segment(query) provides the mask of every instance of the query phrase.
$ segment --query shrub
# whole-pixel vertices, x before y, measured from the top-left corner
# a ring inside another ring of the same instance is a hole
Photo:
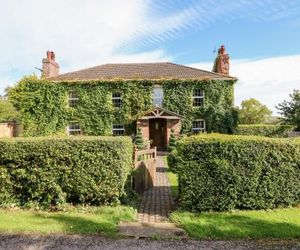
[[[142,133],[140,128],[138,128],[137,131],[136,136],[134,142],[134,143],[139,150],[143,150],[145,148],[145,144]]]
[[[177,139],[174,133],[174,129],[171,129],[171,133],[169,138],[169,142],[168,149],[169,151],[173,151],[171,150],[174,149]]]
[[[133,148],[130,138],[124,137],[64,137],[62,138],[21,138],[0,141],[0,192],[1,190],[0,203],[5,201],[4,199],[8,198],[17,200],[21,205],[30,202],[36,202],[42,205],[57,205],[65,202],[91,204],[110,204],[118,201],[124,191],[124,186],[131,167]]]
[[[176,167],[176,171],[179,175],[180,197],[181,206],[187,209],[198,211],[213,210],[222,211],[234,209],[265,209],[300,204],[300,139],[275,139],[263,137],[238,136],[222,135],[217,134],[207,135],[204,134],[185,138],[176,143],[176,149],[171,156],[172,162]]]
[[[234,134],[243,135],[255,135],[259,136],[276,137],[288,137],[288,132],[289,132],[293,131],[295,127],[290,125],[272,125],[260,124],[257,124],[253,125],[239,125],[236,130]]]

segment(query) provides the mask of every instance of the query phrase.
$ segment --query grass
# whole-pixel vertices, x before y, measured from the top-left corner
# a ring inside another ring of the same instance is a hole
[[[167,170],[167,175],[169,182],[171,186],[171,192],[174,198],[177,198],[178,196],[178,178],[176,174],[170,171],[169,167]],[[168,168],[167,156],[164,156],[163,159],[165,166],[167,166]]]
[[[83,209],[73,209],[69,211],[59,212],[34,211],[28,210],[14,210],[0,209],[0,233],[40,233],[44,234],[55,233],[78,234],[99,234],[110,237],[114,237],[117,236],[117,226],[120,221],[134,221],[136,214],[135,210],[129,207],[121,206],[114,207],[103,207]]]
[[[199,214],[182,211],[176,211],[171,214],[171,221],[175,223],[179,226],[185,229],[189,236],[196,239],[240,239],[251,238],[255,239],[262,238],[274,238],[283,239],[300,238],[300,208],[287,208],[285,209],[264,210],[250,211],[220,212],[219,213],[213,212],[208,212]]]

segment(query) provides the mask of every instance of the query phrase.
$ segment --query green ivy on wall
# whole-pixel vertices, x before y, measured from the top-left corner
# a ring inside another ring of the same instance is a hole
[[[236,124],[235,113],[233,109],[233,89],[234,81],[182,80],[162,80],[161,82],[149,80],[136,80],[126,81],[122,80],[108,81],[85,81],[63,82],[53,82],[31,76],[22,79],[10,93],[10,99],[14,105],[22,114],[22,120],[24,127],[24,136],[38,136],[60,134],[66,134],[66,127],[70,121],[78,121],[83,130],[85,135],[112,135],[112,124],[124,124],[128,135],[135,132],[135,121],[145,111],[151,109],[152,103],[153,87],[157,84],[162,84],[164,91],[164,101],[163,106],[167,109],[185,116],[183,123],[183,132],[187,132],[191,131],[192,121],[196,119],[205,119],[208,132],[213,131],[231,133]],[[202,88],[205,92],[205,102],[203,107],[193,107],[192,102],[192,98],[193,88]],[[77,105],[74,107],[68,107],[68,93],[70,89],[74,90],[79,98]],[[112,93],[116,91],[121,93],[122,97],[122,104],[120,108],[114,108],[112,101]]]
[[[193,120],[200,119],[204,119],[206,123],[206,131],[211,132],[233,133],[233,132],[237,124],[238,117],[237,116],[237,111],[233,108],[234,96],[233,90],[235,81],[221,80],[202,80],[178,81],[172,80],[174,81],[165,81],[163,85],[164,91],[164,101],[163,105],[167,109],[180,114],[184,116],[182,127],[183,132],[187,133],[191,131]],[[198,88],[204,90],[205,95],[204,100],[204,105],[200,107],[193,107],[192,98],[194,88]]]

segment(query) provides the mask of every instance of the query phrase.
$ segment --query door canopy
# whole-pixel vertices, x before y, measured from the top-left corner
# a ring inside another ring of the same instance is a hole
[[[165,119],[180,120],[184,117],[174,112],[164,109],[160,107],[156,107],[144,113],[144,115],[140,118],[138,119],[151,119],[160,118]]]

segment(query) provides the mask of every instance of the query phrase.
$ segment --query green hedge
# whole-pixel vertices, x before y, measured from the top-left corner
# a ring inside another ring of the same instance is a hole
[[[276,139],[263,137],[227,135],[212,134],[187,137],[176,143],[176,150],[173,151],[169,162],[175,166],[176,171],[179,175],[180,197],[181,206],[189,210],[201,211],[212,210],[223,211],[235,209],[265,209],[300,204],[300,139]]]
[[[107,204],[118,202],[124,191],[124,186],[132,165],[132,159],[133,147],[130,137],[64,137],[62,138],[28,138],[0,140],[0,205],[12,200],[22,205],[29,202],[34,202],[45,206],[52,205],[56,205],[68,202],[76,204],[80,203],[85,204]]]
[[[255,135],[259,136],[276,137],[288,137],[288,132],[294,131],[295,127],[290,125],[274,125],[260,124],[256,124],[254,125],[239,125],[236,130],[234,134],[243,135]]]

